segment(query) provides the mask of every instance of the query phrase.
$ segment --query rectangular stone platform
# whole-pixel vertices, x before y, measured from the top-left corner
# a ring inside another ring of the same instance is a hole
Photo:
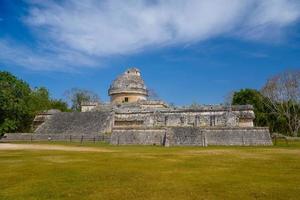
[[[152,128],[129,127],[125,128],[114,128],[111,135],[101,134],[43,134],[21,133],[14,133],[6,134],[0,141],[104,141],[109,142],[114,145],[151,145],[174,146],[208,146],[212,145],[231,146],[229,145],[244,146],[273,145],[268,128],[259,127],[251,128],[210,128],[188,127],[174,127]]]
[[[197,146],[220,145],[228,146],[231,145],[243,146],[272,145],[272,142],[268,128],[261,127],[243,128],[220,128],[178,127],[156,128],[131,128],[117,128],[113,129],[111,137],[111,144],[122,145],[132,144],[153,145],[178,146]]]

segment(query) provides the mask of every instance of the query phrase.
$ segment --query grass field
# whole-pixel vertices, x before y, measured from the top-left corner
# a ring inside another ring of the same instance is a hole
[[[65,144],[69,147],[83,151],[63,150],[29,150],[0,150],[0,200],[9,199],[13,200],[22,199],[73,199],[161,199],[165,200],[172,199],[292,199],[300,199],[300,142],[292,142],[288,146],[279,141],[278,146],[272,147],[176,147],[166,148],[154,146],[112,146],[104,144]],[[57,143],[53,146],[62,145],[62,143]]]

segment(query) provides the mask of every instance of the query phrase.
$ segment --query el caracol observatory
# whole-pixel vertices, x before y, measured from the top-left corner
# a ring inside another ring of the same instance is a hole
[[[130,68],[127,70],[121,75],[114,80],[110,86],[108,93],[111,98],[111,103],[129,103],[147,99],[148,93],[147,89],[141,76],[140,70],[136,68]]]
[[[116,145],[138,144],[147,145],[180,146],[235,145],[272,145],[268,127],[255,127],[253,122],[255,115],[252,105],[236,105],[232,106],[220,105],[200,105],[196,107],[183,106],[183,107],[170,106],[162,100],[148,100],[148,91],[143,80],[139,69],[135,68],[129,68],[112,82],[108,90],[108,94],[110,97],[110,102],[106,103],[92,102],[84,102],[81,106],[81,112],[44,112],[36,116],[34,122],[35,134],[6,134],[6,140],[50,140],[78,140],[82,141],[84,139],[103,140]]]

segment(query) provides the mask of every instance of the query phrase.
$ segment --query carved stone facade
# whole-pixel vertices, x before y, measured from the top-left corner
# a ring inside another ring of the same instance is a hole
[[[233,106],[230,108],[223,106],[203,106],[199,108],[195,109],[166,108],[150,108],[142,109],[134,108],[128,109],[128,107],[125,108],[121,106],[114,109],[114,126],[133,126],[156,127],[253,127],[253,121],[254,117],[253,107],[249,105],[247,106]]]

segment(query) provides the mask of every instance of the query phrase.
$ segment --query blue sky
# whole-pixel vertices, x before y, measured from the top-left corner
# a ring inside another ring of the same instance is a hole
[[[98,94],[103,101],[108,101],[107,89],[115,77],[129,67],[134,66],[140,69],[147,86],[155,90],[163,100],[180,105],[189,104],[195,102],[206,104],[213,104],[222,103],[226,95],[232,91],[244,88],[253,88],[260,89],[268,78],[287,69],[300,69],[300,0],[251,0],[247,1],[233,0],[227,1],[223,0],[163,0],[101,1],[93,0],[79,1],[71,0],[67,1],[35,0],[0,0],[0,70],[5,70],[11,72],[29,83],[32,87],[39,86],[46,86],[54,98],[64,98],[64,91],[76,87],[92,90]]]

